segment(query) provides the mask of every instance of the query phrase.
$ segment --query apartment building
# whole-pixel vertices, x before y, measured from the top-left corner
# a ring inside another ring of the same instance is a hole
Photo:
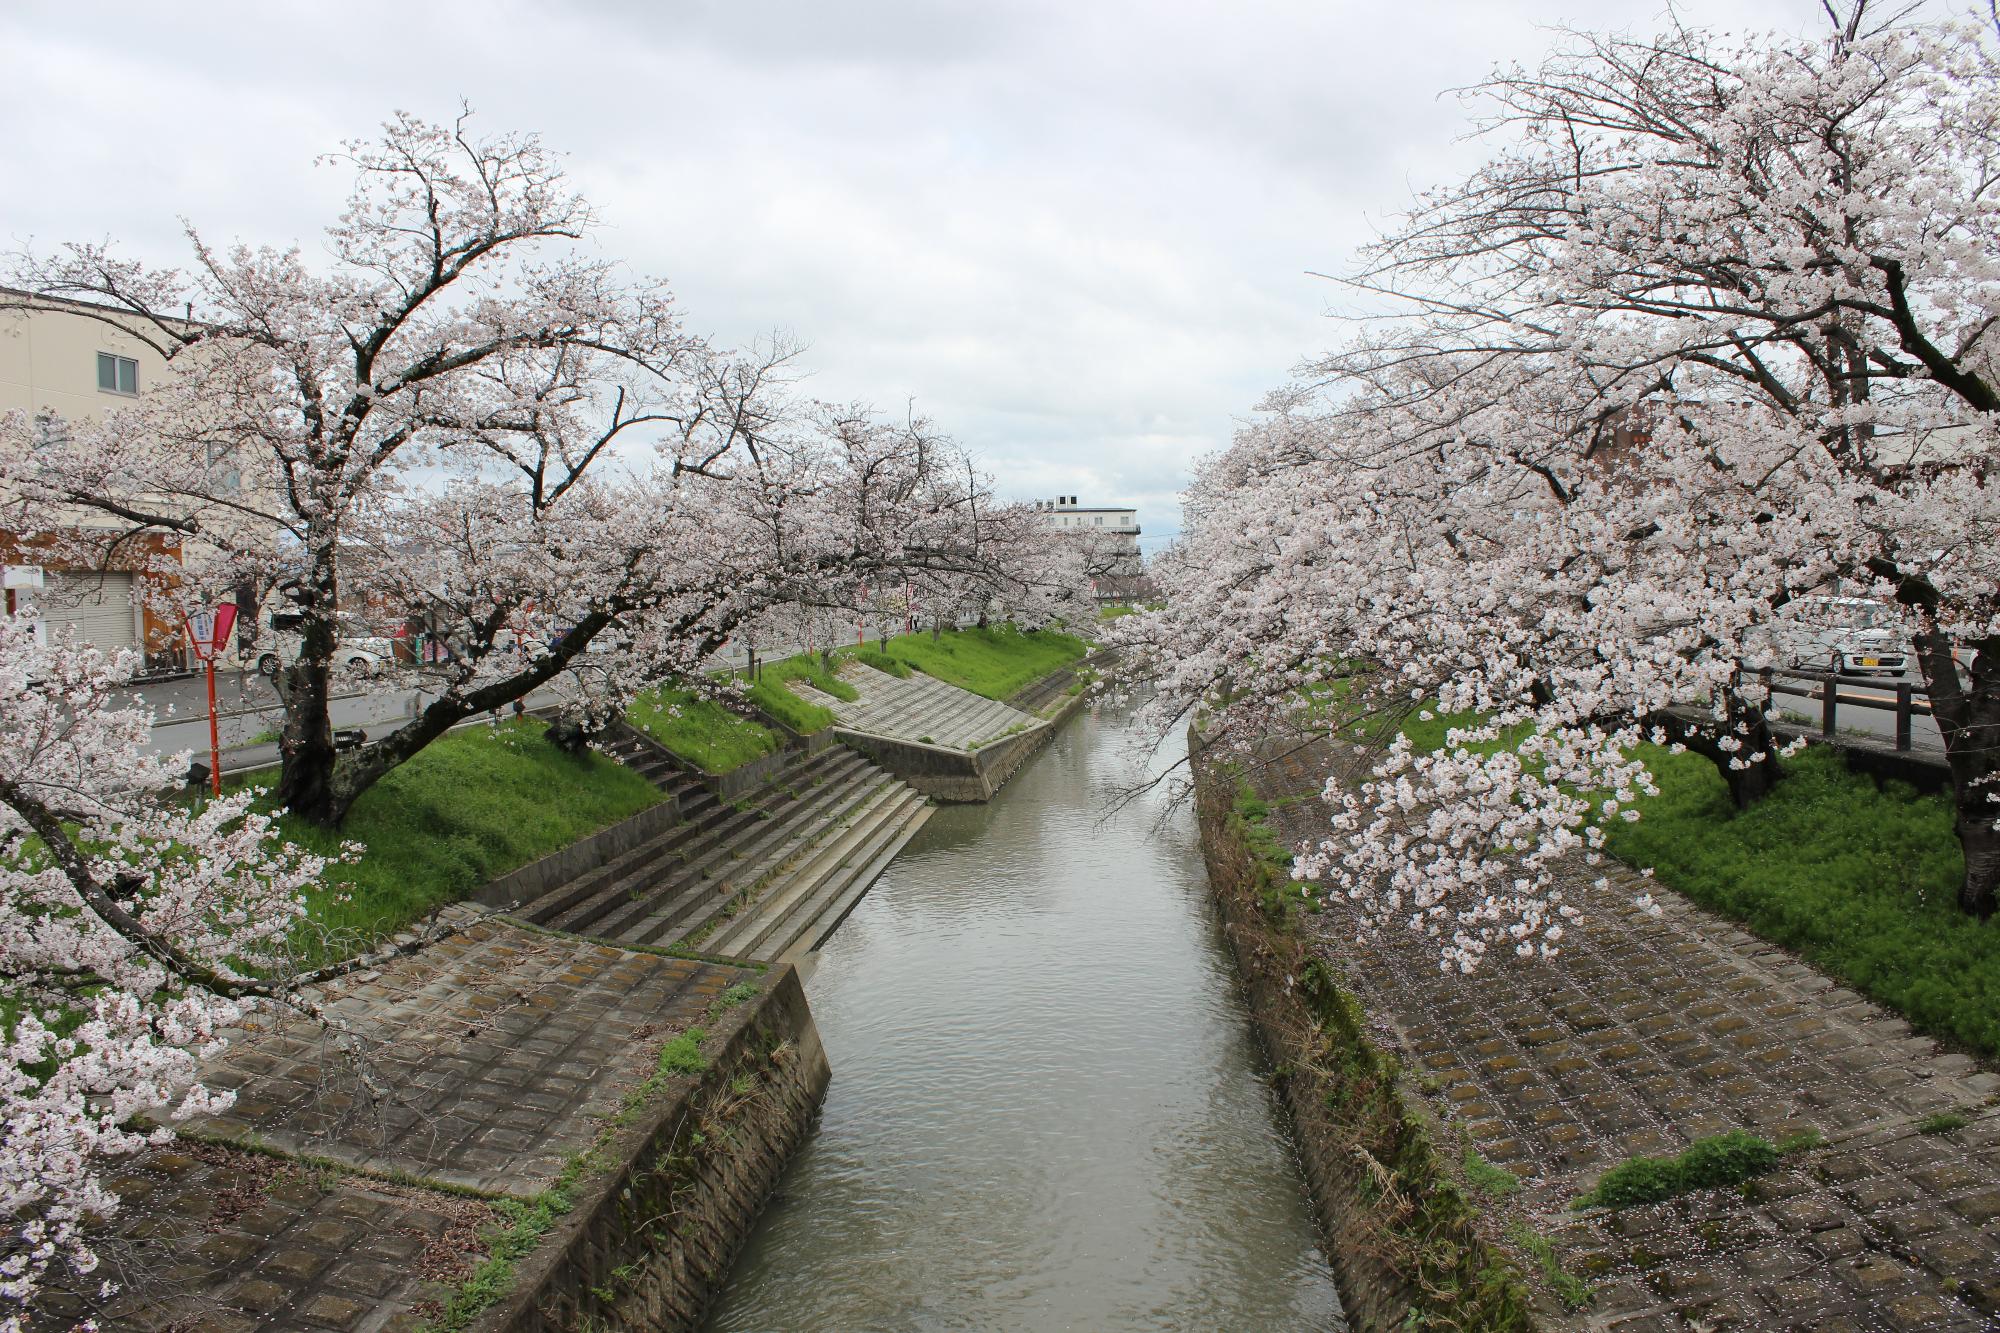
[[[22,411],[33,421],[37,432],[58,432],[136,404],[141,394],[169,373],[165,359],[142,340],[106,319],[117,312],[81,302],[59,301],[0,288],[0,414]],[[122,544],[103,566],[78,564],[57,552],[59,533],[0,531],[0,579],[9,613],[29,607],[39,613],[41,631],[106,648],[135,648],[145,653],[148,670],[171,670],[184,664],[185,650],[181,628],[149,610],[139,588],[140,570],[164,556],[177,563],[180,552],[176,540],[164,534],[149,534]],[[64,522],[78,529],[105,528],[109,521],[81,510]]]
[[[1151,587],[1145,576],[1138,539],[1142,531],[1134,508],[1121,506],[1082,506],[1075,495],[1035,502],[1045,524],[1060,530],[1086,530],[1103,536],[1111,549],[1111,560],[1092,581],[1100,605],[1125,604],[1150,599]]]

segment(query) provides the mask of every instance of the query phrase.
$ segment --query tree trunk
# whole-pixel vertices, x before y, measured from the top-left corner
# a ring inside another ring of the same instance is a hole
[[[571,718],[560,718],[547,726],[545,734],[549,741],[567,753],[580,755],[588,752],[593,742],[604,734],[605,728],[601,726],[592,726],[579,719]]]
[[[1744,766],[1723,762],[1720,767],[1737,810],[1746,809],[1770,793],[1780,779],[1775,742],[1767,717],[1768,699],[1752,706],[1735,689],[1725,691],[1725,726],[1743,745],[1734,755]]]
[[[1977,640],[1969,667],[1962,673],[1946,634],[1931,632],[1917,635],[1914,643],[1942,737],[1953,786],[1957,832],[1964,857],[1964,873],[1958,896],[1960,908],[1984,920],[1994,915],[2000,883],[2000,832],[1994,825],[2000,814],[2000,694],[2000,636]]]
[[[286,712],[280,742],[282,767],[276,793],[277,802],[284,808],[315,824],[334,824],[346,808],[334,794],[333,779],[338,760],[330,718],[331,668],[337,645],[337,573],[333,557],[336,541],[330,535],[308,541],[319,551],[307,583],[290,598],[303,618],[298,628],[300,643],[295,659],[281,666],[279,692]]]
[[[390,772],[461,721],[495,710],[522,698],[561,672],[610,620],[608,613],[594,612],[583,617],[547,653],[516,674],[460,695],[444,695],[427,704],[411,721],[322,767],[299,766],[300,779],[312,778],[312,786],[301,785],[302,802],[288,807],[315,823],[337,827],[359,797]],[[303,712],[288,704],[288,730]],[[286,774],[294,772],[288,755]],[[324,705],[317,714],[324,724]],[[333,757],[329,735],[328,754]]]
[[[1647,719],[1648,726],[1661,726],[1669,739],[1710,760],[1726,784],[1733,805],[1739,810],[1748,809],[1772,790],[1781,778],[1773,737],[1762,705],[1753,705],[1731,689],[1724,694],[1724,715],[1720,724],[1695,722],[1671,713],[1655,714]],[[1717,743],[1721,735],[1734,735],[1741,748],[1727,749]]]

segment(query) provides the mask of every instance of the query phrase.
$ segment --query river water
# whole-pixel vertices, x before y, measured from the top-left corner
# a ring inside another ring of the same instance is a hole
[[[1108,813],[1116,790],[1172,756],[1141,753],[1125,716],[1110,707],[1080,715],[988,805],[940,808],[808,968],[806,989],[835,1073],[820,1121],[755,1230],[710,1323],[713,1330],[1322,1329],[1342,1327],[1335,1294],[1209,900],[1190,813],[1153,794]]]

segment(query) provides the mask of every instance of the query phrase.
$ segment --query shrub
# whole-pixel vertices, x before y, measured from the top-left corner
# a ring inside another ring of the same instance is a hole
[[[1737,1184],[1773,1169],[1782,1158],[1778,1147],[1769,1141],[1740,1129],[1697,1140],[1676,1157],[1637,1157],[1613,1167],[1602,1175],[1592,1191],[1576,1200],[1576,1206],[1622,1207],[1665,1200],[1694,1190]]]

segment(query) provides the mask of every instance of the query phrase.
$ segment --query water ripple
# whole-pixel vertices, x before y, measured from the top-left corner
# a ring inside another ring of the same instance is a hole
[[[808,969],[807,990],[835,1072],[822,1117],[740,1259],[710,1325],[713,1330],[1186,1329],[1338,1329],[1339,1309],[1209,905],[1192,829],[1154,793],[1105,815],[1120,783],[1172,756],[1137,756],[1122,716],[1081,716],[987,806],[947,807],[934,816]]]

